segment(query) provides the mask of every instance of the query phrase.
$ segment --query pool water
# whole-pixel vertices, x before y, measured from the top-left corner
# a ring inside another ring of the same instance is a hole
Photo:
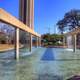
[[[54,60],[54,57],[53,52],[51,48],[48,48],[43,55],[41,59],[41,60],[46,61],[50,61]]]
[[[35,49],[31,55],[26,55],[22,57],[21,57],[19,61],[17,61],[13,59],[0,59],[0,80],[65,80],[74,75],[80,75],[80,50],[77,50],[76,53],[72,53],[74,52],[66,49],[50,48],[46,49],[48,48],[38,48],[36,49]],[[9,55],[8,52],[7,54]]]

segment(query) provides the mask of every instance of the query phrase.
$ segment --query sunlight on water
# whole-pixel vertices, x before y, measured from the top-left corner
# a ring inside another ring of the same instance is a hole
[[[65,50],[69,51],[73,51],[73,49],[66,48],[68,49]]]
[[[74,75],[79,75],[80,73],[80,51],[78,50],[77,49],[76,53],[74,53],[71,51],[64,49],[53,48],[52,51],[54,56],[54,60],[50,61],[45,61],[41,60],[41,58],[44,54],[46,50],[46,48],[39,48],[35,50],[34,50],[32,54],[27,56],[21,57],[22,58],[18,61],[11,59],[1,59],[0,62],[0,80],[65,80],[70,77]]]

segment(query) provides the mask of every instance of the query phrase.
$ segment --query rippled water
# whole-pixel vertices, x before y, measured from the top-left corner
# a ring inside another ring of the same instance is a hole
[[[44,54],[46,50],[46,48],[39,48],[35,50],[34,50],[32,54],[27,56],[21,57],[19,61],[17,61],[13,59],[0,59],[0,80],[65,80],[70,77],[74,75],[79,75],[80,73],[80,51],[78,50],[77,49],[76,53],[71,52],[73,51],[69,51],[65,49],[58,49],[54,48],[52,49],[54,57],[54,60],[50,61],[46,61],[42,60],[41,59]]]

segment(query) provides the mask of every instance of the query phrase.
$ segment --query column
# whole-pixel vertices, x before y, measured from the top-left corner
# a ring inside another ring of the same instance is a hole
[[[37,36],[36,42],[36,46],[38,49],[38,38]]]
[[[39,39],[39,45],[41,48],[41,36]]]
[[[73,52],[76,52],[76,35],[77,34],[73,35]]]
[[[66,37],[64,35],[63,40],[63,45],[65,49],[66,43]]]
[[[16,28],[15,35],[15,50],[16,48],[15,53],[15,57],[17,61],[19,58],[19,28]]]
[[[38,36],[38,47],[40,47],[40,38]]]
[[[32,50],[32,34],[30,34],[30,44],[29,42],[30,46],[30,53]]]

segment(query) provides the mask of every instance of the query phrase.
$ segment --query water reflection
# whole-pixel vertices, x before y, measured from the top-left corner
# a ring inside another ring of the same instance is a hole
[[[79,53],[80,54],[78,50],[77,53],[72,53],[68,51],[65,51],[65,49],[56,49],[55,52],[53,48],[53,52],[54,52],[53,54],[55,58],[54,60],[50,61],[42,61],[41,58],[44,54],[46,49],[44,48],[40,48],[36,50],[35,50],[32,55],[30,55],[23,57],[18,61],[12,59],[10,60],[0,60],[0,80],[65,80],[71,77],[72,76],[80,74],[80,57]],[[64,51],[65,53],[65,54],[63,53]],[[66,59],[65,57],[66,55]]]
[[[15,61],[9,60],[0,60],[0,80],[15,80],[15,72],[16,70],[15,65]]]
[[[45,73],[47,74],[36,74],[37,76],[38,77],[31,80],[63,80],[63,77],[59,75],[51,74]]]

